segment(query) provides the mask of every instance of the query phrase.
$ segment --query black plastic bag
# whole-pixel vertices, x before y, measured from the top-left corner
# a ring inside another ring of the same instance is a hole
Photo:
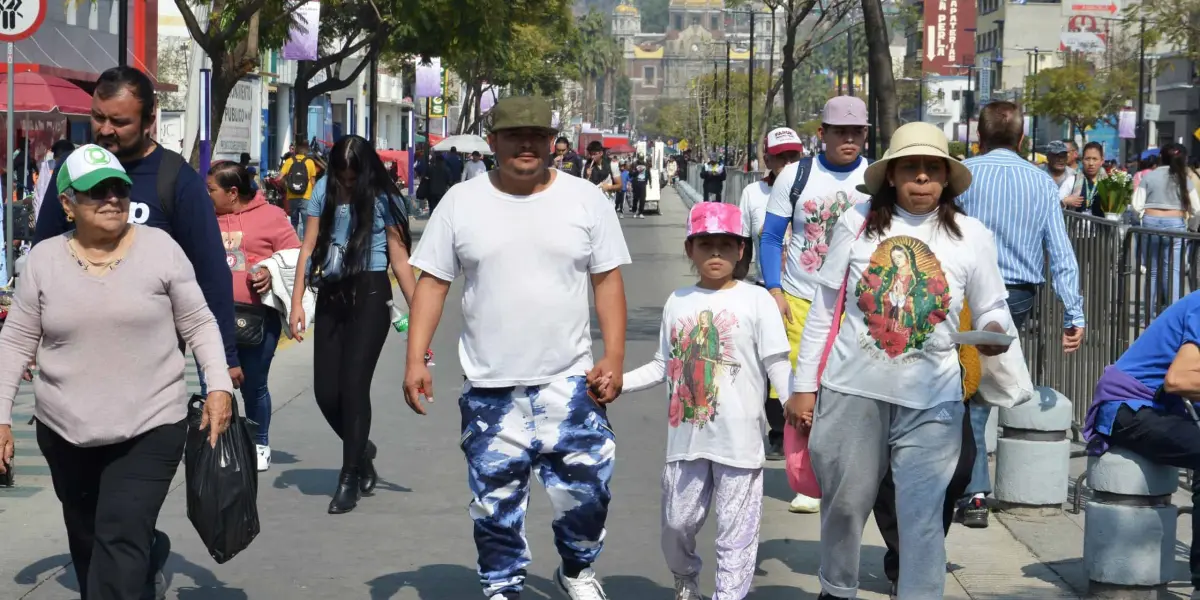
[[[188,430],[185,454],[187,507],[188,517],[214,560],[219,564],[223,564],[248,547],[260,531],[257,503],[258,482],[256,452],[252,436],[253,422],[239,417],[236,397],[232,402],[233,418],[227,430],[219,436],[215,448],[209,444],[209,431],[200,429],[204,399],[197,395],[190,398],[188,410]]]

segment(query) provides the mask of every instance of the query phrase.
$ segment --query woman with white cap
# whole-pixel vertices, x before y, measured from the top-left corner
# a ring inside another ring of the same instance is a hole
[[[946,136],[934,126],[916,122],[896,129],[887,155],[866,170],[864,190],[872,200],[846,213],[837,223],[828,255],[819,275],[821,286],[807,320],[786,413],[791,421],[809,429],[813,467],[822,491],[822,558],[819,576],[823,599],[856,597],[862,531],[889,467],[895,482],[901,551],[897,597],[901,600],[926,600],[943,597],[945,554],[941,507],[960,452],[963,414],[961,369],[953,339],[964,302],[969,306],[975,328],[1003,334],[1011,322],[992,235],[980,222],[963,214],[954,201],[971,183],[971,173],[948,153]],[[1008,350],[1006,344],[977,347],[982,354],[995,355]]]
[[[116,157],[103,147],[84,144],[65,159],[56,180],[61,205],[74,230],[35,246],[0,337],[0,472],[12,454],[11,409],[25,365],[37,354],[40,371],[34,382],[37,443],[48,464],[56,496],[61,503],[71,557],[83,600],[125,600],[154,596],[157,576],[147,571],[161,566],[167,546],[153,529],[182,457],[187,432],[185,367],[176,332],[191,347],[207,381],[208,391],[201,428],[207,428],[213,444],[231,419],[232,384],[217,323],[202,294],[189,259],[170,235],[154,227],[130,224],[130,179]]]

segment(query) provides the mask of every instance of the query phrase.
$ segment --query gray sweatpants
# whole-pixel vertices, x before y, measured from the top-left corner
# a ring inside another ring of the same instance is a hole
[[[946,562],[942,518],[945,491],[954,470],[960,450],[964,410],[962,402],[947,402],[922,411],[893,404],[825,389],[819,394],[810,441],[813,467],[821,489],[821,567],[818,575],[823,591],[839,598],[856,598],[859,581],[860,550],[863,530],[877,497],[880,484],[890,465],[895,483],[900,547],[900,572],[897,597],[901,600],[930,600],[943,598]]]

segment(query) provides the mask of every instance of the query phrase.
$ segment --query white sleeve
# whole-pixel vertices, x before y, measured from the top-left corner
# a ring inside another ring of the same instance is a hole
[[[1188,193],[1189,205],[1189,215],[1196,216],[1200,211],[1200,194],[1194,186],[1193,186],[1189,180],[1189,189]]]
[[[790,201],[790,192],[797,173],[798,163],[791,163],[784,167],[776,178],[767,205],[767,213],[791,219],[793,218],[794,209]]]
[[[739,204],[742,220],[742,236],[748,238],[753,239],[754,224],[752,222],[752,212],[749,205],[748,196],[749,185],[742,191]]]
[[[456,251],[456,243],[452,216],[454,205],[453,196],[448,195],[438,209],[432,213],[417,245],[409,261],[410,265],[445,281],[453,281],[460,272],[460,265]]]
[[[778,398],[781,403],[786,402],[790,394],[790,387],[792,370],[786,355],[781,356],[777,355],[764,361],[764,366],[771,386],[777,391]]]
[[[1059,192],[1060,200],[1063,200],[1072,194],[1076,176],[1066,177],[1063,182],[1059,187]]]
[[[792,380],[791,392],[815,392],[818,388],[817,373],[827,338],[832,326],[839,288],[833,288],[822,286],[818,291],[811,307],[805,324]]]
[[[974,329],[981,329],[989,323],[995,322],[1008,332],[1013,326],[1007,303],[1008,294],[998,266],[997,251],[993,234],[982,226],[973,237],[972,245],[976,252],[975,263],[965,287],[966,299],[972,315]],[[960,251],[969,252],[969,248],[964,244]]]
[[[657,354],[653,360],[623,376],[623,393],[632,393],[652,388],[664,382],[666,373],[665,361]]]
[[[1145,208],[1144,208],[1147,196],[1146,189],[1144,186],[1139,185],[1135,190],[1132,196],[1131,205],[1132,210],[1140,217],[1144,212]]]
[[[781,313],[773,297],[765,289],[754,287],[756,301],[758,354],[761,360],[766,363],[773,357],[781,355],[786,356],[790,353],[791,347]]]
[[[596,274],[607,272],[631,262],[630,256],[617,215],[609,201],[599,191],[588,191],[598,197],[593,203],[594,221],[589,231],[590,246],[589,273]]]

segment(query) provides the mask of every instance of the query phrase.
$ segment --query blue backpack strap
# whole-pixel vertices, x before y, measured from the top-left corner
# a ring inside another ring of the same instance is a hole
[[[794,214],[798,199],[802,193],[809,179],[812,170],[813,162],[813,157],[807,157],[800,159],[797,163],[797,167],[796,176],[794,180],[789,194],[789,198]]]

